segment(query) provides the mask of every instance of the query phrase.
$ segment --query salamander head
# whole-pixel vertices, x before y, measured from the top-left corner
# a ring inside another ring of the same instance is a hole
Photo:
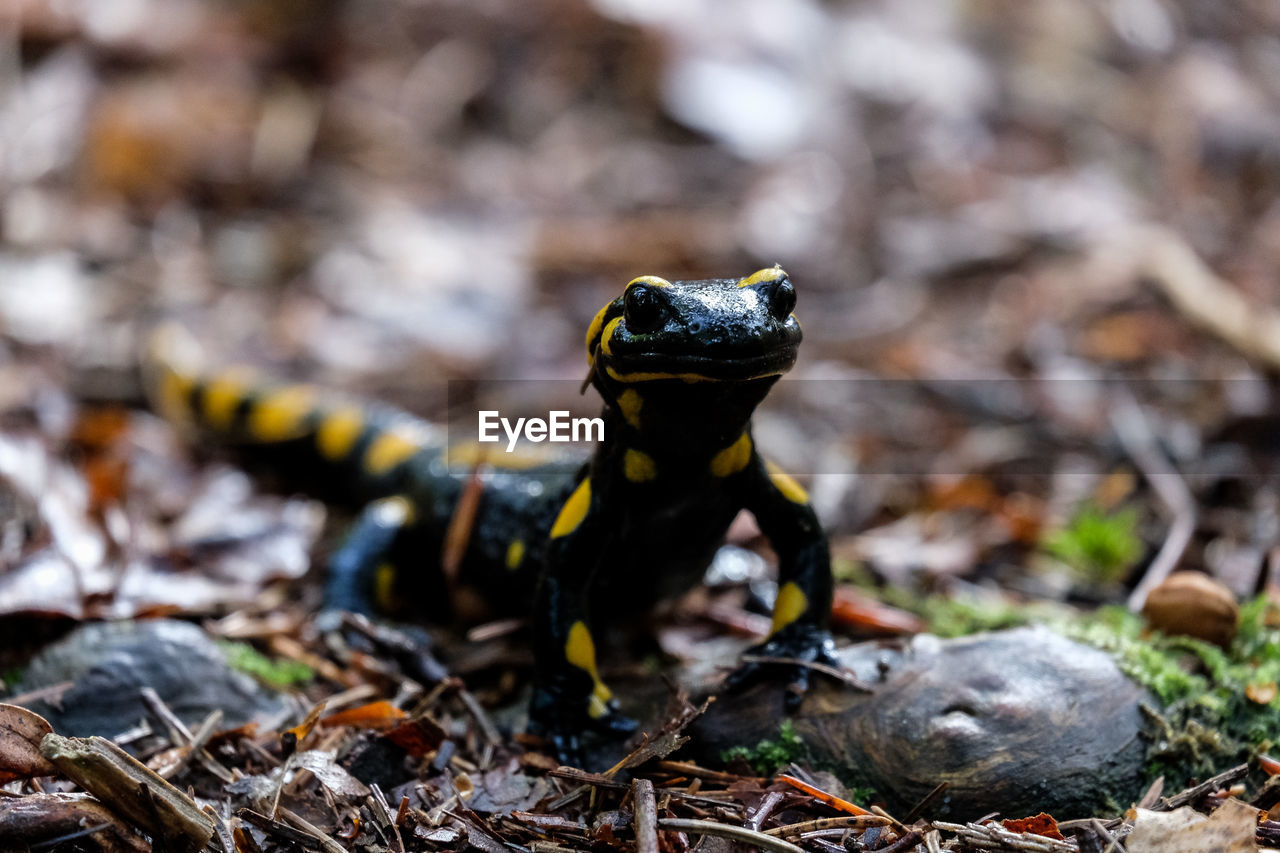
[[[596,378],[611,386],[676,380],[687,382],[740,382],[775,377],[792,368],[802,333],[793,313],[796,293],[785,271],[775,265],[744,278],[670,282],[652,275],[631,280],[622,296],[607,304],[595,317],[587,333],[586,344]]]

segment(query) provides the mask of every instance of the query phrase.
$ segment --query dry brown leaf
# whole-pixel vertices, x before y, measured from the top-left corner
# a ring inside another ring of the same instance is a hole
[[[1004,828],[1019,834],[1032,834],[1059,840],[1066,840],[1059,829],[1056,820],[1050,815],[1042,812],[1034,816],[1020,819],[1008,819],[1001,821]]]
[[[1258,818],[1258,810],[1236,799],[1228,799],[1212,815],[1206,816],[1186,806],[1167,812],[1156,812],[1138,809],[1133,830],[1126,840],[1128,853],[1254,853],[1257,849],[1255,837]]]
[[[56,770],[50,762],[41,755],[39,747],[42,738],[52,731],[52,727],[43,717],[22,707],[0,703],[0,781],[54,774]]]

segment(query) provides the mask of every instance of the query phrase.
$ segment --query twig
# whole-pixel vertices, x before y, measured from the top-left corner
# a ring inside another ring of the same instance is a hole
[[[649,779],[635,778],[632,787],[634,813],[633,818],[633,825],[636,838],[636,853],[658,853],[659,847],[657,833],[656,803],[653,784]]]
[[[1183,805],[1191,804],[1208,794],[1228,787],[1244,778],[1248,772],[1248,764],[1241,764],[1215,776],[1198,785],[1188,789],[1161,802],[1152,807],[1152,811],[1170,811]]]
[[[890,825],[898,835],[905,835],[908,831],[907,827],[891,815],[883,808],[874,804],[871,808],[872,813],[888,820]]]
[[[903,817],[902,822],[908,825],[912,824],[922,816],[926,809],[942,795],[947,789],[950,783],[942,782],[934,788]]]
[[[202,806],[202,812],[212,821],[217,839],[224,853],[239,853],[230,828],[215,808],[211,805]]]
[[[299,815],[287,808],[280,808],[279,813],[287,823],[307,835],[313,838],[326,853],[348,853],[345,849],[321,830]]]
[[[405,853],[405,848],[396,817],[398,816],[392,814],[388,801],[380,787],[375,783],[370,785],[371,794],[369,798],[377,808],[371,809],[371,813],[375,815],[381,814],[394,836],[400,853]]]
[[[747,823],[750,828],[758,831],[763,824],[773,812],[779,803],[784,799],[784,795],[778,791],[770,791],[765,797]]]
[[[1171,573],[1181,559],[1194,533],[1196,525],[1195,502],[1184,480],[1159,449],[1158,442],[1142,410],[1127,388],[1122,388],[1114,395],[1110,413],[1111,422],[1119,440],[1173,517],[1163,545],[1128,599],[1129,610],[1136,612],[1142,609],[1150,592]]]
[[[1184,316],[1221,338],[1245,355],[1273,369],[1280,368],[1280,314],[1246,298],[1232,285],[1213,272],[1185,241],[1167,228],[1149,227],[1125,236],[1125,240],[1138,247],[1135,274],[1156,284]]]
[[[214,709],[204,720],[193,735],[185,750],[174,763],[162,775],[166,778],[171,778],[187,765],[193,757],[199,758],[202,764],[226,784],[234,780],[234,775],[214,759],[205,749],[205,745],[220,725],[223,717],[222,709]]]
[[[463,688],[458,690],[458,695],[469,713],[475,720],[486,743],[496,745],[501,743],[502,739],[496,728],[476,699],[467,689]]]
[[[893,825],[894,821],[890,817],[881,815],[851,815],[847,816],[815,819],[774,828],[767,831],[763,834],[776,837],[791,837],[814,831],[826,829],[865,829],[873,827]]]
[[[30,845],[27,849],[33,852],[53,848],[70,841],[95,834],[112,826],[110,822],[103,822],[74,832],[47,839]]]
[[[247,808],[240,808],[236,814],[240,819],[257,827],[270,836],[285,840],[293,844],[303,846],[314,849],[321,846],[321,842],[315,836]]]
[[[873,688],[861,682],[851,673],[844,669],[817,661],[808,661],[796,658],[763,656],[744,654],[740,659],[745,663],[758,663],[776,665],[798,666],[818,671],[835,679],[860,692],[870,693],[874,692]]]
[[[656,769],[681,775],[704,779],[708,781],[722,782],[731,784],[742,781],[762,784],[766,782],[766,778],[760,777],[741,776],[737,774],[705,768],[691,762],[671,761],[664,761],[655,762]]]
[[[1033,853],[1078,853],[1075,844],[1038,835],[1014,833],[995,823],[981,824],[971,823],[964,825],[935,821],[933,826],[939,829],[957,834],[967,841],[976,843],[977,846],[988,847]]]
[[[747,828],[705,820],[666,818],[658,821],[658,827],[664,830],[684,832],[701,835],[708,835],[725,838],[776,853],[804,853],[803,849],[780,838]]]
[[[192,734],[185,724],[167,705],[152,687],[142,687],[139,692],[143,701],[152,712],[166,727],[169,731],[169,736],[174,745],[181,746],[189,744],[192,739]]]
[[[60,682],[10,697],[3,699],[5,704],[24,706],[38,700],[54,699],[74,686],[75,682],[69,680]]]
[[[899,837],[896,841],[880,850],[880,853],[907,853],[912,850],[924,840],[923,834],[918,830],[912,830]]]
[[[173,775],[194,756],[211,773],[225,783],[234,781],[235,775],[215,759],[203,746],[216,730],[222,719],[222,712],[216,708],[203,723],[200,729],[201,736],[193,735],[182,721],[151,687],[143,687],[140,691],[141,699],[169,731],[169,736],[174,745],[188,747],[188,751],[169,772],[169,776]]]
[[[868,815],[872,812],[862,807],[836,796],[801,779],[796,776],[788,774],[778,774],[777,781],[787,784],[813,797],[831,808],[853,815]]]
[[[589,786],[601,787],[616,790],[624,790],[627,786],[623,783],[604,775],[581,770],[570,766],[562,766],[546,772],[548,776],[560,778]]]

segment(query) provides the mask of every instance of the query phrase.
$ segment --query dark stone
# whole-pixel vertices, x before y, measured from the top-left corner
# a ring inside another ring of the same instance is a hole
[[[231,669],[218,645],[197,625],[175,620],[153,620],[85,624],[35,657],[28,666],[17,692],[26,692],[70,680],[74,684],[54,702],[36,701],[26,705],[46,718],[60,735],[111,737],[134,727],[148,715],[139,690],[150,686],[189,728],[197,727],[215,708],[223,711],[222,727],[233,728],[252,721],[269,722],[287,710],[286,698],[261,685],[248,675]]]

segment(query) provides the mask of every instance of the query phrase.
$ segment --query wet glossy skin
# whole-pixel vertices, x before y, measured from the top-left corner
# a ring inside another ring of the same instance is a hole
[[[572,757],[583,729],[620,733],[632,730],[597,671],[593,626],[695,585],[738,510],[750,509],[780,558],[780,584],[771,637],[757,651],[765,655],[810,661],[833,656],[826,628],[832,586],[827,543],[803,489],[757,454],[750,432],[750,415],[780,375],[793,365],[802,332],[793,314],[796,295],[786,274],[776,267],[739,279],[671,283],[651,275],[634,280],[592,320],[586,338],[591,381],[605,400],[605,441],[572,479],[541,469],[493,472],[486,483],[456,584],[474,586],[497,610],[531,615],[536,666],[530,728],[549,736],[560,754]],[[246,446],[268,448],[274,461],[312,473],[327,496],[371,500],[330,564],[329,605],[342,609],[437,615],[446,609],[439,559],[446,529],[462,489],[462,479],[450,473],[430,427],[400,413],[325,400],[306,386],[264,387],[232,372],[204,379],[162,357],[152,374],[160,407]],[[808,668],[788,669],[796,702],[808,685]],[[750,664],[735,675],[739,683],[759,673]]]

